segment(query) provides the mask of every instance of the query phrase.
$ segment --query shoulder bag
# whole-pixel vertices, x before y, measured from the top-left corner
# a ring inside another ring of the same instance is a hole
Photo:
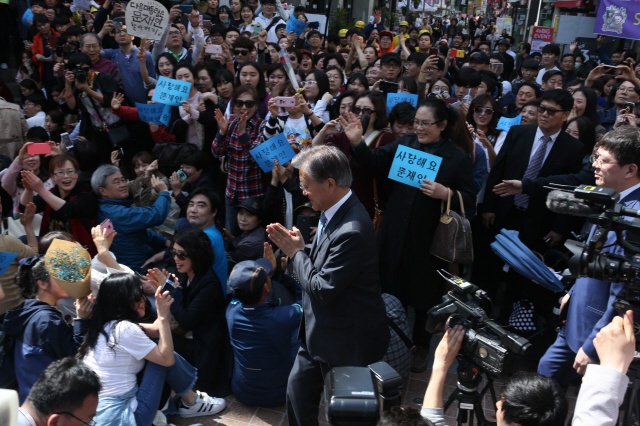
[[[451,210],[451,204],[452,190],[449,190],[447,200],[442,200],[441,209],[441,217],[434,234],[431,246],[430,253],[435,256],[448,262],[462,264],[470,264],[473,260],[473,251],[471,230],[470,223],[465,217],[463,201],[462,197],[459,191],[455,191],[459,198],[461,215]]]

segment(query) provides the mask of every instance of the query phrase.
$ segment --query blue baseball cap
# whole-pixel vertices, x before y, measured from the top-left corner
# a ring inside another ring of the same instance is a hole
[[[251,294],[261,289],[266,282],[269,274],[272,269],[271,261],[261,258],[254,261],[253,260],[243,261],[235,265],[228,278],[228,285],[234,292],[239,291],[245,294]]]

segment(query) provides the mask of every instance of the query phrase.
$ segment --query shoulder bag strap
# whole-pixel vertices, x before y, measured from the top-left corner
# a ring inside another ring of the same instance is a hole
[[[410,351],[412,354],[417,349],[416,345],[412,342],[410,338],[403,332],[393,319],[387,316],[389,326],[392,328],[401,339],[406,346]]]
[[[463,199],[460,192],[456,190],[457,195],[458,195],[460,206],[461,213],[463,217],[465,217],[465,213]]]

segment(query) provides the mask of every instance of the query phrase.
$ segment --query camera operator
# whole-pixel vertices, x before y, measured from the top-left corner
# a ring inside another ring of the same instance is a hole
[[[587,365],[596,362],[598,358],[593,341],[600,329],[609,323],[616,313],[613,303],[624,288],[624,283],[613,283],[590,278],[579,278],[561,303],[561,309],[568,309],[566,323],[558,335],[556,340],[541,359],[537,373],[557,379],[562,387],[568,387],[577,374],[584,375]],[[591,159],[594,170],[596,185],[611,188],[620,193],[620,203],[629,208],[636,209],[640,208],[640,129],[629,126],[622,126],[606,134],[596,145]],[[616,244],[617,239],[615,232],[609,232],[602,251],[624,255],[624,249]],[[590,237],[596,230],[595,224],[590,231]]]
[[[517,373],[507,383],[500,399],[497,403],[496,416],[497,426],[519,425],[563,426],[568,410],[568,404],[560,387],[551,379],[532,373]],[[447,373],[457,356],[465,336],[465,330],[460,324],[446,331],[435,352],[431,378],[425,393],[421,415],[438,426],[445,426],[443,403],[444,386]]]
[[[633,311],[626,311],[624,318],[617,316],[613,318],[612,322],[600,330],[593,342],[600,359],[600,365],[592,364],[587,367],[575,408],[572,424],[574,426],[591,425],[595,424],[602,426],[615,425],[618,414],[618,409],[624,398],[629,379],[626,374],[635,353],[635,341],[633,315]]]
[[[77,52],[69,57],[65,74],[65,99],[68,107],[72,110],[77,110],[81,118],[80,136],[96,143],[101,162],[109,162],[112,148],[107,129],[108,126],[118,122],[120,118],[112,113],[110,106],[113,95],[116,90],[116,83],[108,74],[95,71],[91,69],[91,59],[85,53]]]

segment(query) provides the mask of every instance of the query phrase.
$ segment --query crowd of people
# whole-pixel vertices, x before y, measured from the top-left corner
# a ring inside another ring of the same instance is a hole
[[[0,103],[1,196],[5,235],[0,235],[0,251],[19,254],[0,279],[5,297],[0,301],[0,317],[7,340],[0,370],[0,386],[18,388],[25,426],[57,413],[38,408],[42,384],[56,369],[82,370],[94,412],[81,401],[61,414],[94,416],[97,424],[160,424],[164,411],[186,417],[220,413],[230,392],[242,403],[260,406],[287,405],[290,424],[315,424],[323,378],[333,366],[369,364],[384,359],[404,378],[428,368],[431,334],[426,330],[429,309],[441,302],[446,283],[437,271],[455,269],[499,302],[489,314],[531,340],[536,348],[524,363],[535,374],[514,378],[499,406],[498,424],[562,424],[567,414],[562,392],[600,361],[599,375],[627,372],[605,349],[603,330],[630,328],[616,320],[613,302],[625,285],[581,277],[567,294],[555,294],[506,269],[489,245],[502,228],[517,230],[522,243],[543,257],[560,250],[570,234],[592,231],[578,219],[549,211],[545,205],[547,184],[595,184],[615,189],[626,207],[635,208],[640,199],[640,64],[635,51],[619,49],[608,55],[604,36],[596,38],[598,48],[585,56],[576,45],[546,44],[539,53],[497,28],[494,17],[425,17],[419,26],[401,20],[395,33],[386,27],[380,11],[337,32],[319,31],[301,7],[286,6],[278,0],[230,0],[229,7],[207,0],[205,11],[190,3],[168,6],[169,23],[158,41],[141,39],[127,32],[126,3],[106,0],[86,11],[62,0],[34,0],[17,8],[14,37],[23,41],[16,78],[22,96],[14,98],[3,82]],[[446,200],[471,222],[475,260],[458,266],[430,254]],[[448,331],[438,349],[422,416],[442,425],[442,389],[437,381],[453,362],[464,333],[458,327]],[[442,159],[435,177],[409,185],[389,175],[402,150],[411,149]],[[157,105],[160,78],[177,80],[189,89],[180,105],[166,105],[163,119],[150,120],[140,104]],[[550,397],[554,420],[523,423],[512,404],[527,405],[529,385]],[[269,145],[283,135],[295,155],[263,171],[252,149]],[[552,322],[554,305],[560,297],[568,319],[557,337],[544,332]],[[603,250],[624,255],[612,232]],[[290,18],[308,24],[302,32],[286,32]],[[82,364],[57,361],[76,355]]]

